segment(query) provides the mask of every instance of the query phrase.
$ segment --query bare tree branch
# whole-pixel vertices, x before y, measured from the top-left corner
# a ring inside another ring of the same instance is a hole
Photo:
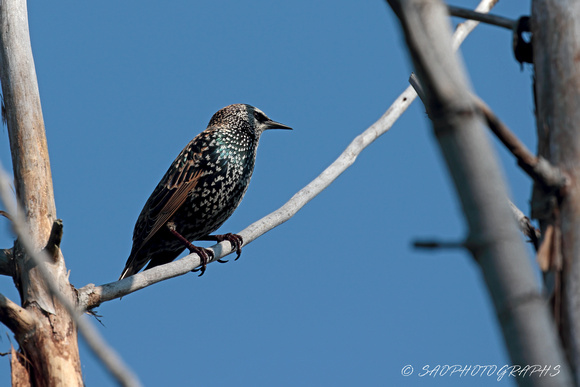
[[[517,25],[517,21],[507,18],[495,15],[478,12],[472,10],[454,6],[448,6],[449,14],[452,16],[473,20],[496,26],[502,27],[513,31]]]
[[[450,241],[428,240],[417,240],[413,242],[413,247],[420,249],[456,249],[460,248],[463,249],[467,248],[467,243],[464,241]]]
[[[353,140],[337,159],[309,184],[297,193],[285,204],[280,208],[249,226],[238,234],[242,236],[245,246],[265,233],[283,223],[289,219],[311,200],[319,194],[349,167],[353,164],[360,153],[380,136],[387,132],[418,95],[410,85],[406,90],[401,93],[381,118]],[[127,295],[131,293],[167,279],[186,274],[200,265],[199,257],[195,254],[190,254],[182,259],[163,265],[155,267],[122,280],[98,286],[90,283],[78,291],[78,303],[80,308],[91,309],[107,301]],[[478,23],[473,21],[468,21],[457,26],[454,36],[454,45],[459,46]],[[211,247],[216,260],[221,258],[231,253],[231,245],[225,241]],[[488,12],[498,0],[483,0],[476,9],[482,12]]]
[[[464,22],[459,24],[458,24],[455,31],[453,35],[452,41],[453,49],[457,50],[467,36],[480,22],[473,20],[468,20]],[[487,13],[497,4],[499,0],[482,0],[474,10],[481,13]]]
[[[25,309],[21,307],[0,293],[0,322],[7,326],[11,331],[16,333],[20,332],[22,333],[27,332],[33,329],[36,323],[34,316]]]
[[[415,98],[417,93],[409,86],[395,101],[382,117],[361,134],[354,139],[338,158],[315,179],[291,198],[285,205],[238,233],[243,238],[245,246],[260,236],[288,220],[310,201],[326,188],[343,172],[353,164],[360,152],[380,136],[390,129],[395,122]],[[79,306],[88,309],[93,308],[104,302],[121,297],[161,281],[188,273],[201,264],[198,255],[194,253],[174,262],[152,268],[119,281],[99,286],[91,284],[79,289]],[[232,253],[232,247],[228,240],[210,247],[215,257],[211,262]]]
[[[483,114],[488,126],[497,137],[516,158],[520,167],[535,181],[544,187],[550,192],[556,192],[565,187],[567,183],[567,178],[559,169],[553,166],[543,158],[535,156],[492,111],[480,98],[474,95],[474,101]]]
[[[78,329],[93,352],[101,361],[116,380],[123,386],[141,386],[137,378],[113,349],[109,347],[99,333],[86,318],[82,318],[82,312],[78,310],[62,292],[58,283],[54,280],[54,276],[48,263],[53,261],[54,257],[49,255],[46,250],[37,251],[27,232],[26,220],[22,216],[23,212],[12,199],[9,187],[9,178],[0,163],[0,197],[9,213],[13,214],[12,226],[27,254],[33,259],[44,282],[50,291],[64,307],[74,321]],[[60,240],[58,235],[63,231],[58,226],[53,229],[57,235],[51,238],[54,247],[55,240]],[[14,310],[14,305],[7,300],[6,304]],[[15,333],[25,327],[17,327]],[[17,320],[12,320],[13,326]]]
[[[2,2],[0,13],[0,57],[2,93],[6,107],[8,132],[12,154],[12,161],[14,168],[14,184],[16,193],[29,217],[27,234],[32,237],[38,249],[46,238],[37,237],[45,230],[50,230],[52,218],[56,212],[54,200],[49,158],[39,93],[31,47],[28,27],[26,2],[19,0],[7,0]]]
[[[56,226],[51,236],[51,228],[56,217],[56,210],[48,150],[28,25],[27,4],[25,0],[3,0],[0,6],[0,75],[2,90],[2,112],[7,122],[13,166],[16,197],[21,208],[17,209],[10,187],[12,183],[0,165],[0,194],[12,221],[12,226],[19,238],[15,244],[13,253],[14,273],[13,279],[20,294],[24,310],[34,317],[34,328],[25,323],[30,319],[12,319],[8,324],[13,330],[23,352],[30,363],[30,367],[20,367],[26,371],[16,376],[27,380],[27,384],[38,385],[60,384],[70,386],[83,385],[75,325],[84,336],[89,346],[123,385],[139,385],[134,376],[129,372],[115,353],[108,349],[91,325],[81,318],[72,303],[75,298],[63,257],[57,246],[60,234]],[[4,313],[17,310],[20,316],[26,316],[5,299]],[[50,260],[46,260],[48,250],[51,254]],[[20,361],[18,357],[13,357],[13,362]],[[47,251],[38,251],[46,246]]]
[[[26,216],[28,220],[24,226],[33,247],[32,251],[40,249],[46,244],[56,214],[48,150],[28,25],[27,4],[25,0],[3,0],[0,6],[0,76],[2,91],[2,112],[6,120],[11,151],[15,193],[23,208],[22,216]],[[13,279],[20,294],[22,307],[35,317],[36,323],[33,330],[22,333],[16,328],[15,337],[24,356],[14,357],[12,363],[28,360],[30,364],[23,367],[14,367],[24,372],[14,376],[27,380],[28,384],[43,385],[61,383],[73,386],[82,384],[81,370],[76,329],[70,329],[74,324],[61,305],[55,302],[47,288],[38,267],[17,240],[12,251]],[[74,296],[68,280],[65,262],[61,260],[51,266],[51,274],[71,300]],[[7,196],[12,197],[10,180],[7,184]],[[13,219],[16,214],[8,210]]]
[[[568,181],[567,177],[557,168],[553,166],[543,158],[535,156],[500,119],[496,116],[488,105],[476,95],[472,94],[471,97],[479,110],[482,112],[488,126],[495,135],[516,158],[519,166],[533,179],[547,190],[547,192],[557,192],[565,188]],[[425,102],[425,97],[424,92],[415,74],[412,74],[409,79],[410,84],[414,87],[422,101]]]
[[[56,213],[47,144],[36,75],[30,42],[26,2],[22,0],[5,0],[0,7],[0,76],[11,150],[14,175],[14,188],[28,218],[27,233],[32,239],[36,248],[42,248],[47,238]],[[15,251],[15,265],[20,267],[17,272],[22,276],[15,281],[20,291],[23,303],[37,303],[44,311],[54,314],[55,310],[50,297],[42,286],[42,282],[34,267],[25,267],[25,257]],[[11,216],[15,214],[8,212]]]
[[[536,157],[532,155],[513,133],[496,117],[488,106],[480,99],[476,95],[472,95],[474,102],[483,112],[489,127],[493,126],[492,131],[497,134],[500,139],[513,154],[525,165],[524,170],[529,170],[534,171],[540,162]],[[540,234],[539,230],[533,227],[529,218],[510,201],[508,200],[513,215],[521,230],[530,240],[534,244],[534,248],[538,251]],[[565,185],[566,180],[557,169],[549,166],[545,169],[549,174],[545,179],[542,173],[535,174],[538,180],[547,180],[552,183],[557,184],[555,190]],[[409,81],[416,91],[425,105],[427,100],[423,89],[415,73],[410,76]],[[414,247],[429,248],[433,248],[430,243],[421,243],[420,247],[416,243]],[[559,179],[552,177],[557,175]]]
[[[540,231],[533,226],[529,218],[514,204],[510,201],[508,201],[513,216],[523,234],[528,237],[530,242],[534,245],[535,250],[538,251],[540,246],[540,239],[541,235]],[[426,249],[434,249],[465,248],[469,249],[470,247],[467,242],[442,241],[432,240],[417,240],[412,243],[415,248]]]
[[[458,56],[452,50],[449,20],[445,5],[440,0],[388,0],[400,20],[410,54],[417,74],[425,91],[426,107],[433,124],[433,129],[455,185],[468,226],[467,246],[480,267],[498,315],[499,321],[512,363],[525,365],[548,364],[561,366],[558,376],[548,381],[539,377],[518,378],[518,383],[529,385],[547,385],[570,386],[572,382],[571,374],[544,300],[541,295],[524,246],[507,204],[507,191],[497,163],[483,127],[483,118],[471,95],[470,86]]]

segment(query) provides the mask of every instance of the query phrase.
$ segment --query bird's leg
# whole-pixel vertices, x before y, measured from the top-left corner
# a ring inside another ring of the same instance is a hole
[[[170,232],[178,239],[188,248],[191,253],[195,253],[199,255],[201,261],[201,265],[199,269],[192,269],[193,272],[201,271],[199,276],[202,276],[205,272],[207,264],[210,259],[210,254],[213,259],[213,253],[211,250],[196,246],[192,244],[184,237],[180,233],[175,230],[175,226],[172,222],[168,222],[167,226]]]
[[[231,233],[220,235],[209,235],[199,238],[199,240],[212,241],[223,242],[221,241],[227,240],[232,246],[233,250],[235,250],[237,254],[236,261],[240,257],[241,253],[241,249],[243,245],[243,239],[240,235]],[[224,263],[228,260],[222,260],[218,259],[218,262]]]

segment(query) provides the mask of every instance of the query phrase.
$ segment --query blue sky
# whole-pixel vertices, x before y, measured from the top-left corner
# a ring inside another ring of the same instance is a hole
[[[232,103],[248,103],[258,107],[271,117],[293,127],[294,131],[270,131],[262,137],[252,183],[240,207],[221,230],[234,233],[276,209],[329,165],[355,136],[371,125],[406,87],[411,68],[396,18],[384,1],[205,2],[179,1],[30,2],[30,28],[50,152],[58,215],[64,222],[63,253],[75,287],[116,281],[130,252],[133,227],[141,208],[173,159],[188,141],[205,128],[214,111]],[[423,252],[412,249],[411,242],[419,237],[459,241],[465,234],[465,223],[422,106],[417,100],[389,132],[370,146],[338,180],[287,222],[246,247],[239,261],[211,265],[201,279],[191,273],[100,306],[102,334],[135,370],[145,385],[278,386],[490,385],[488,377],[417,377],[422,366],[509,364],[496,318],[478,267],[464,251]],[[461,48],[475,90],[531,149],[535,149],[531,69],[521,71],[511,52],[511,33],[495,27],[480,26]],[[531,184],[509,155],[497,145],[515,203],[527,214]],[[81,341],[84,380],[88,386],[115,385]],[[503,0],[493,12],[514,19],[529,12],[529,2]],[[6,221],[0,220],[0,247],[9,247],[13,239]],[[19,299],[10,278],[0,278],[0,291],[15,300]],[[2,130],[0,157],[6,166],[10,161],[6,128]],[[9,351],[8,329],[0,325],[0,352]],[[0,381],[9,379],[9,359],[0,359]],[[412,364],[415,375],[402,377],[401,368]],[[478,2],[465,0],[453,4],[472,7]],[[513,385],[506,377],[500,384]]]

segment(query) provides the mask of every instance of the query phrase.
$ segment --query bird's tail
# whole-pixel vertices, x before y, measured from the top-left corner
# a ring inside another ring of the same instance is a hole
[[[118,280],[120,281],[121,280],[125,278],[134,274],[133,272],[133,268],[130,266],[126,266]]]
[[[132,253],[127,260],[125,267],[119,279],[120,280],[133,275],[137,273],[144,265],[146,261],[142,263],[139,266],[139,260],[134,253]]]

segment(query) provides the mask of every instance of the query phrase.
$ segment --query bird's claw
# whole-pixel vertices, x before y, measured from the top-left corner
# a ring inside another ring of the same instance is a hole
[[[193,271],[191,272],[196,272],[200,271],[199,277],[200,277],[205,273],[206,267],[208,262],[213,259],[214,255],[212,250],[207,249],[191,245],[192,246],[188,247],[191,253],[195,253],[199,255],[201,263],[199,268],[191,270]]]
[[[243,239],[240,235],[231,233],[226,233],[228,234],[218,235],[216,237],[217,241],[220,242],[226,240],[232,245],[232,250],[236,250],[237,256],[234,260],[238,260],[241,254],[241,250],[243,243]]]

